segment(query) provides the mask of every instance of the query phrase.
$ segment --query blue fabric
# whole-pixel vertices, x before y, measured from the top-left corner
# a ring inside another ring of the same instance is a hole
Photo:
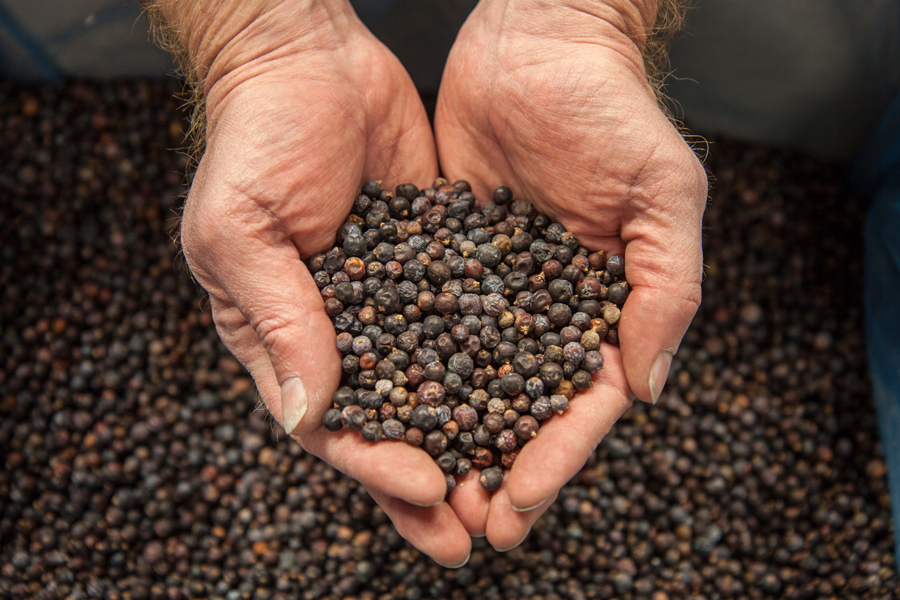
[[[898,96],[882,117],[879,124],[858,156],[851,177],[851,185],[864,197],[871,198],[883,188],[889,187],[888,179],[900,169],[900,96]]]
[[[860,158],[855,174],[855,183],[859,189],[872,194],[872,203],[866,222],[865,279],[865,302],[866,332],[870,373],[883,447],[888,467],[888,482],[891,493],[893,518],[895,529],[895,555],[900,569],[900,537],[898,527],[900,523],[900,97],[885,116]]]
[[[19,74],[26,79],[47,80],[59,80],[60,72],[53,60],[47,53],[43,45],[21,26],[7,8],[0,3],[0,29],[8,42],[14,45],[19,54],[25,54],[27,64],[18,65],[18,70],[23,72]],[[0,47],[0,61],[7,62],[11,60],[7,53],[14,54],[7,48]],[[6,69],[0,69],[1,73]]]
[[[897,526],[900,522],[900,173],[898,173],[877,194],[867,220],[866,229],[866,299],[866,331],[870,371],[883,447],[888,467],[888,481],[891,493],[893,518],[895,526],[895,549],[900,569],[900,537]]]

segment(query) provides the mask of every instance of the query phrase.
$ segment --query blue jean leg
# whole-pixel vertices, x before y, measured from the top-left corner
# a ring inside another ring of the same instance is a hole
[[[900,486],[900,172],[891,175],[875,195],[866,223],[865,273],[866,281],[865,299],[866,331],[870,371],[881,436],[888,467],[888,480],[892,501],[892,512],[895,531],[895,552],[900,566]]]

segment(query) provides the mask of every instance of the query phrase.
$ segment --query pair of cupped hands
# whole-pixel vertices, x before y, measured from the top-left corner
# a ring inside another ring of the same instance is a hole
[[[250,372],[269,411],[305,449],[361,483],[408,541],[445,567],[462,566],[471,552],[471,537],[483,536],[501,552],[517,546],[633,400],[657,401],[674,354],[699,304],[702,272],[701,223],[708,188],[704,169],[661,111],[643,68],[642,43],[654,17],[653,6],[592,2],[582,11],[575,1],[544,4],[535,0],[482,0],[462,28],[445,67],[432,131],[418,93],[398,59],[363,26],[345,0],[246,4],[232,15],[197,15],[194,23],[204,25],[182,35],[189,52],[206,74],[207,144],[184,209],[182,235],[184,252],[193,274],[209,294],[215,325],[225,344]],[[485,203],[496,186],[504,185],[576,234],[582,246],[625,256],[631,292],[619,324],[620,348],[603,344],[604,365],[591,389],[575,398],[569,411],[544,423],[538,436],[525,446],[499,491],[491,495],[480,486],[474,470],[446,497],[446,478],[427,453],[400,442],[365,443],[357,433],[326,431],[320,423],[342,376],[333,327],[304,259],[330,248],[365,178],[380,179],[388,190],[405,181],[426,187],[442,172],[449,180],[468,179],[477,198]]]

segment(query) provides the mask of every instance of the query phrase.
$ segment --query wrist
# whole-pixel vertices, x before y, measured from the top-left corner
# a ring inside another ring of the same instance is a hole
[[[182,56],[188,79],[206,95],[213,86],[239,68],[300,51],[340,46],[345,40],[357,20],[348,0],[290,1],[268,0],[150,0],[151,6],[163,19],[170,39]]]
[[[567,0],[563,3],[568,9],[590,14],[612,26],[635,43],[641,52],[644,48],[653,30],[658,8],[662,0]]]
[[[559,19],[572,20],[592,21],[595,25],[610,31],[617,32],[634,43],[639,51],[643,51],[644,46],[653,29],[659,4],[667,0],[491,0],[498,1],[513,10],[538,11],[545,14],[556,14]],[[572,29],[566,28],[561,31],[571,33]]]

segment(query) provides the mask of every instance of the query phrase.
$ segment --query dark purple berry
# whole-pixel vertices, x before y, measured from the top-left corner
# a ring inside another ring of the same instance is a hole
[[[560,342],[562,346],[564,346],[572,342],[576,342],[580,340],[583,332],[575,326],[569,325],[561,329],[559,334],[560,336]]]
[[[475,294],[467,293],[461,295],[458,300],[458,310],[464,315],[481,315],[483,308],[481,298]]]
[[[402,422],[394,418],[385,420],[382,424],[382,429],[385,439],[397,441],[403,439],[406,432],[406,429]]]
[[[525,393],[532,398],[536,398],[544,394],[545,389],[545,385],[541,378],[537,377],[531,377],[525,381]]]
[[[617,277],[623,274],[625,270],[625,264],[624,257],[618,255],[614,255],[607,258],[605,267],[611,276]]]
[[[569,402],[567,396],[560,394],[555,394],[550,397],[550,404],[552,411],[561,414],[566,411],[569,407]]]
[[[580,364],[583,360],[585,355],[585,348],[578,342],[573,341],[565,345],[563,351],[563,355],[566,360],[576,365]]]
[[[518,352],[513,359],[511,363],[516,373],[525,378],[532,377],[538,373],[540,366],[539,366],[535,356],[529,352]]]
[[[371,443],[375,443],[381,440],[383,436],[382,425],[379,421],[368,421],[362,428],[360,433],[364,440]]]
[[[457,423],[461,431],[471,431],[477,425],[478,419],[477,411],[468,404],[460,404],[452,411],[453,418]]]
[[[541,290],[537,290],[533,295],[531,305],[531,309],[533,313],[539,313],[547,310],[553,302],[553,299],[548,290],[543,289]]]
[[[537,419],[533,416],[529,415],[522,415],[516,422],[513,428],[516,435],[522,440],[527,441],[538,434],[537,432],[540,426]]]
[[[604,360],[602,355],[599,351],[593,350],[585,353],[585,357],[582,363],[582,368],[589,373],[596,373],[602,369]]]
[[[444,319],[436,315],[432,315],[425,318],[423,322],[423,330],[427,338],[434,339],[444,332],[445,326]]]
[[[444,473],[450,474],[454,471],[457,465],[457,458],[450,452],[445,451],[436,457],[435,461]],[[426,436],[425,444],[428,445],[428,439]],[[454,478],[450,477],[447,481]]]
[[[467,458],[461,458],[456,460],[456,465],[455,472],[458,477],[465,477],[471,470],[473,465],[471,460]]]
[[[438,424],[438,420],[434,408],[425,404],[421,404],[413,410],[410,419],[410,424],[414,427],[419,429],[423,432],[429,432],[435,428]]]
[[[507,204],[513,200],[513,194],[510,188],[506,186],[500,186],[493,191],[492,196],[492,200],[495,204],[499,205],[503,205]]]
[[[502,453],[512,452],[514,450],[518,448],[519,441],[515,432],[510,429],[504,429],[496,435],[493,441],[496,448]]]
[[[576,391],[584,391],[590,388],[593,384],[591,376],[588,371],[581,369],[574,373],[571,379],[572,384]]]
[[[483,427],[491,434],[496,434],[503,430],[506,426],[505,420],[504,420],[502,415],[497,413],[487,413],[482,419]],[[478,432],[476,427],[476,436]]]
[[[427,381],[435,382],[439,382],[443,380],[446,373],[446,367],[439,361],[435,361],[430,363],[424,367],[424,376]]]
[[[553,413],[550,399],[546,396],[541,396],[532,403],[529,411],[532,416],[539,421],[545,420],[551,417]]]
[[[456,313],[458,309],[458,296],[450,293],[441,292],[434,298],[434,309],[445,315]]]
[[[432,456],[436,457],[441,454],[447,449],[448,441],[446,436],[441,430],[432,430],[425,435],[422,448]]]
[[[437,407],[442,403],[445,397],[445,391],[441,383],[437,381],[426,381],[417,388],[418,400],[431,407]]]
[[[367,417],[364,409],[357,405],[351,405],[344,408],[341,412],[340,418],[344,427],[351,431],[360,431],[365,423],[366,423]]]
[[[353,338],[352,334],[345,332],[340,332],[336,337],[336,345],[339,351],[345,354],[350,352],[352,350],[352,346]]]
[[[503,470],[499,467],[491,467],[483,469],[479,477],[479,481],[484,488],[490,492],[495,492],[501,487],[503,480]]]
[[[333,407],[324,413],[322,420],[324,427],[330,431],[338,431],[343,427],[343,423],[341,419],[341,410]]]
[[[607,300],[620,306],[625,302],[629,294],[629,286],[627,282],[616,282],[609,286],[607,293]]]
[[[548,310],[548,318],[553,326],[561,328],[569,324],[572,315],[572,311],[566,304],[560,303],[553,303]]]

